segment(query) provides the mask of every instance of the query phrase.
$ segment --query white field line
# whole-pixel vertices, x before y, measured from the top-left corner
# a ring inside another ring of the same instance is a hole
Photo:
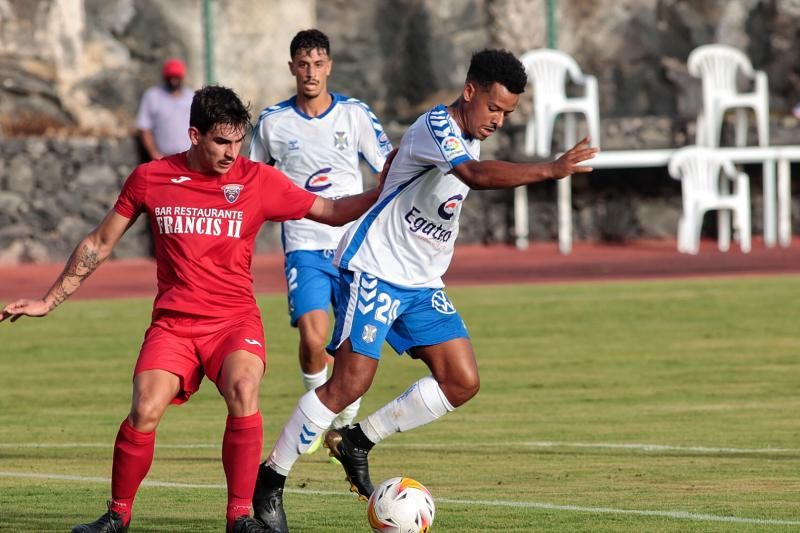
[[[647,452],[689,452],[707,454],[777,454],[800,453],[800,448],[745,448],[690,446],[634,443],[598,443],[576,442],[542,441],[520,441],[518,442],[416,443],[382,443],[380,448],[425,449],[451,449],[485,447],[495,448],[500,447],[565,448],[629,450]],[[111,442],[103,443],[0,443],[0,449],[33,448],[55,449],[60,448],[112,448]],[[216,449],[220,448],[220,443],[187,443],[185,444],[158,444],[156,448],[165,449]]]
[[[765,519],[715,515],[682,511],[671,511],[620,509],[603,507],[590,507],[534,502],[522,502],[498,500],[468,500],[448,498],[437,498],[435,502],[457,505],[538,509],[595,514],[613,514],[655,517],[706,522],[719,522],[747,524],[800,526],[800,520]],[[110,478],[23,472],[8,472],[0,471],[0,477],[63,481],[72,481],[110,484]],[[141,485],[153,487],[199,489],[226,490],[225,484],[198,484],[167,482],[146,479]],[[336,496],[353,498],[347,491],[326,491],[302,489],[287,489],[286,492],[304,495]]]

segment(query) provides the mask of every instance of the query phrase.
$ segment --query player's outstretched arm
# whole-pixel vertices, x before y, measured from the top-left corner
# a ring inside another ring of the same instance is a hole
[[[599,150],[589,147],[590,138],[586,137],[557,159],[553,161],[544,163],[513,163],[495,160],[479,161],[472,160],[455,166],[452,172],[472,189],[502,189],[554,179],[559,179],[577,173],[583,173],[592,171],[591,167],[579,164],[595,157]]]
[[[126,230],[132,225],[133,221],[112,210],[106,216],[99,226],[85,237],[76,247],[67,261],[64,270],[42,299],[21,299],[6,305],[0,315],[0,322],[10,318],[13,323],[23,316],[40,317],[45,316],[59,305],[78,289],[88,276],[96,270],[98,266],[110,256],[114,247]]]
[[[379,182],[378,186],[363,193],[335,200],[318,197],[315,201],[306,217],[312,220],[333,226],[341,226],[358,218],[372,206],[378,199],[382,190],[391,164],[397,152],[396,148],[389,154],[379,177]]]
[[[317,197],[307,215],[306,218],[332,226],[341,226],[358,218],[372,206],[379,198],[382,187],[378,186],[360,194],[333,200],[321,197]]]

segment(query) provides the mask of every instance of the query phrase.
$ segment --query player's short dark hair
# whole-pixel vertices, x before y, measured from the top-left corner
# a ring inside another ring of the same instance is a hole
[[[322,32],[316,29],[307,29],[299,32],[295,35],[290,44],[290,57],[294,58],[297,53],[304,50],[309,52],[314,50],[321,49],[325,51],[326,55],[330,56],[330,45],[329,38]]]
[[[190,126],[197,128],[204,135],[217,124],[226,125],[239,129],[247,128],[250,124],[250,117],[249,107],[244,104],[236,93],[231,88],[216,86],[207,86],[195,92],[190,109]]]
[[[499,83],[504,86],[512,93],[519,94],[524,92],[527,81],[527,77],[524,66],[513,54],[503,49],[485,49],[473,54],[468,71],[466,81],[475,83],[487,88],[494,83]]]

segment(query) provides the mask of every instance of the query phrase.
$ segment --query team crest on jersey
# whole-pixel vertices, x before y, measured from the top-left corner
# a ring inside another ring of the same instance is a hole
[[[306,190],[313,192],[320,192],[332,187],[332,179],[327,174],[333,169],[330,167],[325,167],[311,174],[305,183]]]
[[[438,213],[440,217],[446,220],[450,220],[452,219],[459,204],[463,200],[463,196],[461,194],[457,194],[452,196],[439,205],[438,209]]]
[[[287,151],[290,151],[299,150],[299,140],[295,139],[292,139],[288,141],[287,146]]]
[[[223,193],[226,199],[229,203],[233,203],[239,198],[241,190],[245,187],[239,184],[227,184],[222,187]]]
[[[455,307],[443,290],[437,290],[432,296],[431,304],[434,309],[439,312],[443,314],[454,314],[456,311]]]
[[[371,343],[375,341],[376,337],[377,329],[374,325],[366,324],[363,329],[362,334],[362,340],[367,343]]]
[[[346,131],[337,131],[334,135],[334,147],[340,150],[343,150],[347,148],[349,143]]]

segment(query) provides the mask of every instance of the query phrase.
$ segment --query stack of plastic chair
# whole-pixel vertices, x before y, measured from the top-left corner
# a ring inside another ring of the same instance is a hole
[[[746,253],[751,250],[751,222],[749,180],[747,175],[737,170],[732,162],[712,148],[693,146],[678,149],[669,161],[669,172],[672,177],[681,181],[682,191],[683,212],[678,227],[678,250],[683,253],[698,254],[703,215],[710,210],[733,211],[734,225],[741,250]],[[728,251],[730,244],[730,232],[719,226],[718,244],[720,251]],[[734,193],[728,192],[727,182],[734,182]]]
[[[768,79],[764,72],[754,71],[751,62],[741,51],[726,45],[714,44],[701,46],[692,51],[688,58],[687,65],[689,73],[693,76],[701,78],[702,86],[702,109],[697,120],[697,144],[714,147],[719,146],[724,117],[726,110],[735,110],[736,115],[735,132],[736,146],[746,146],[748,128],[747,109],[752,109],[755,114],[759,146],[769,145],[768,120]],[[737,85],[737,76],[740,73],[753,80],[754,90],[750,92],[739,92]]]
[[[574,114],[582,114],[585,118],[594,147],[599,145],[599,110],[597,80],[594,76],[584,74],[573,58],[561,51],[549,49],[539,49],[526,52],[520,59],[533,86],[533,113],[529,118],[526,129],[525,146],[526,155],[550,156],[553,130],[558,115],[565,114],[565,120],[574,120]],[[585,96],[567,96],[567,75],[574,84],[585,86]],[[568,123],[564,134],[572,137],[572,143],[577,141],[574,126]]]
[[[520,58],[533,88],[533,112],[527,121],[525,140],[525,153],[530,156],[549,157],[551,153],[552,140],[555,123],[558,115],[564,115],[564,150],[572,147],[577,141],[576,115],[584,115],[593,146],[599,146],[599,109],[597,79],[590,75],[585,75],[572,57],[561,51],[550,49],[536,49],[524,53]],[[572,240],[571,181],[569,177],[558,181],[559,250],[565,254],[570,253]],[[527,246],[528,225],[527,220],[527,194],[524,188],[518,188],[515,193],[515,228],[518,249]],[[584,96],[567,96],[568,81],[585,87]]]

